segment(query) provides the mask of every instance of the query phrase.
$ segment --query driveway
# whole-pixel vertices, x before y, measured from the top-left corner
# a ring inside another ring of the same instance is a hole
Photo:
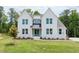
[[[79,41],[79,38],[75,37],[70,37],[69,40],[75,41]]]
[[[0,33],[0,39],[2,39],[2,35]]]

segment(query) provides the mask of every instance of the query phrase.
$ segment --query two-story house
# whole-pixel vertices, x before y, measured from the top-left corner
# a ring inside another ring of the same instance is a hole
[[[35,38],[39,39],[41,37],[42,38],[46,38],[46,39],[50,38],[50,39],[54,38],[57,39],[55,38],[63,39],[61,38],[66,39],[67,35],[66,34],[66,29],[67,29],[64,25],[57,17],[52,11],[49,7],[46,12],[42,15],[41,14],[39,15],[31,15],[26,11],[24,11],[20,17],[18,19],[18,29],[17,38],[26,38],[30,37],[31,38]]]

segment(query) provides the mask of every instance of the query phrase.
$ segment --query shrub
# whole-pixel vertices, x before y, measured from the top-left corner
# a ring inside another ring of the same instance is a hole
[[[13,24],[9,30],[9,34],[14,37],[16,37],[17,33],[17,29],[15,24]]]
[[[42,39],[42,37],[39,38]]]
[[[33,38],[30,39],[33,40]]]
[[[5,46],[14,46],[16,44],[12,43],[9,43],[5,44]]]

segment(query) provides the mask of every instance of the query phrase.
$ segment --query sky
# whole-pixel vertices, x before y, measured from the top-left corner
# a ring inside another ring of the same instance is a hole
[[[33,11],[37,10],[42,14],[44,14],[47,9],[49,8],[53,9],[51,10],[57,15],[55,16],[59,16],[60,13],[64,11],[62,10],[69,9],[76,9],[79,13],[79,6],[4,6],[4,9],[6,13],[8,12],[10,8],[14,8],[17,12],[20,12],[24,9],[28,9],[29,8],[33,10]]]

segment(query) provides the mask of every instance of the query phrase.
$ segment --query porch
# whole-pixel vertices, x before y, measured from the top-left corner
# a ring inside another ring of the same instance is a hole
[[[41,29],[35,29],[37,28],[34,29],[33,27],[32,32],[32,36],[35,37],[40,37],[41,35]]]

